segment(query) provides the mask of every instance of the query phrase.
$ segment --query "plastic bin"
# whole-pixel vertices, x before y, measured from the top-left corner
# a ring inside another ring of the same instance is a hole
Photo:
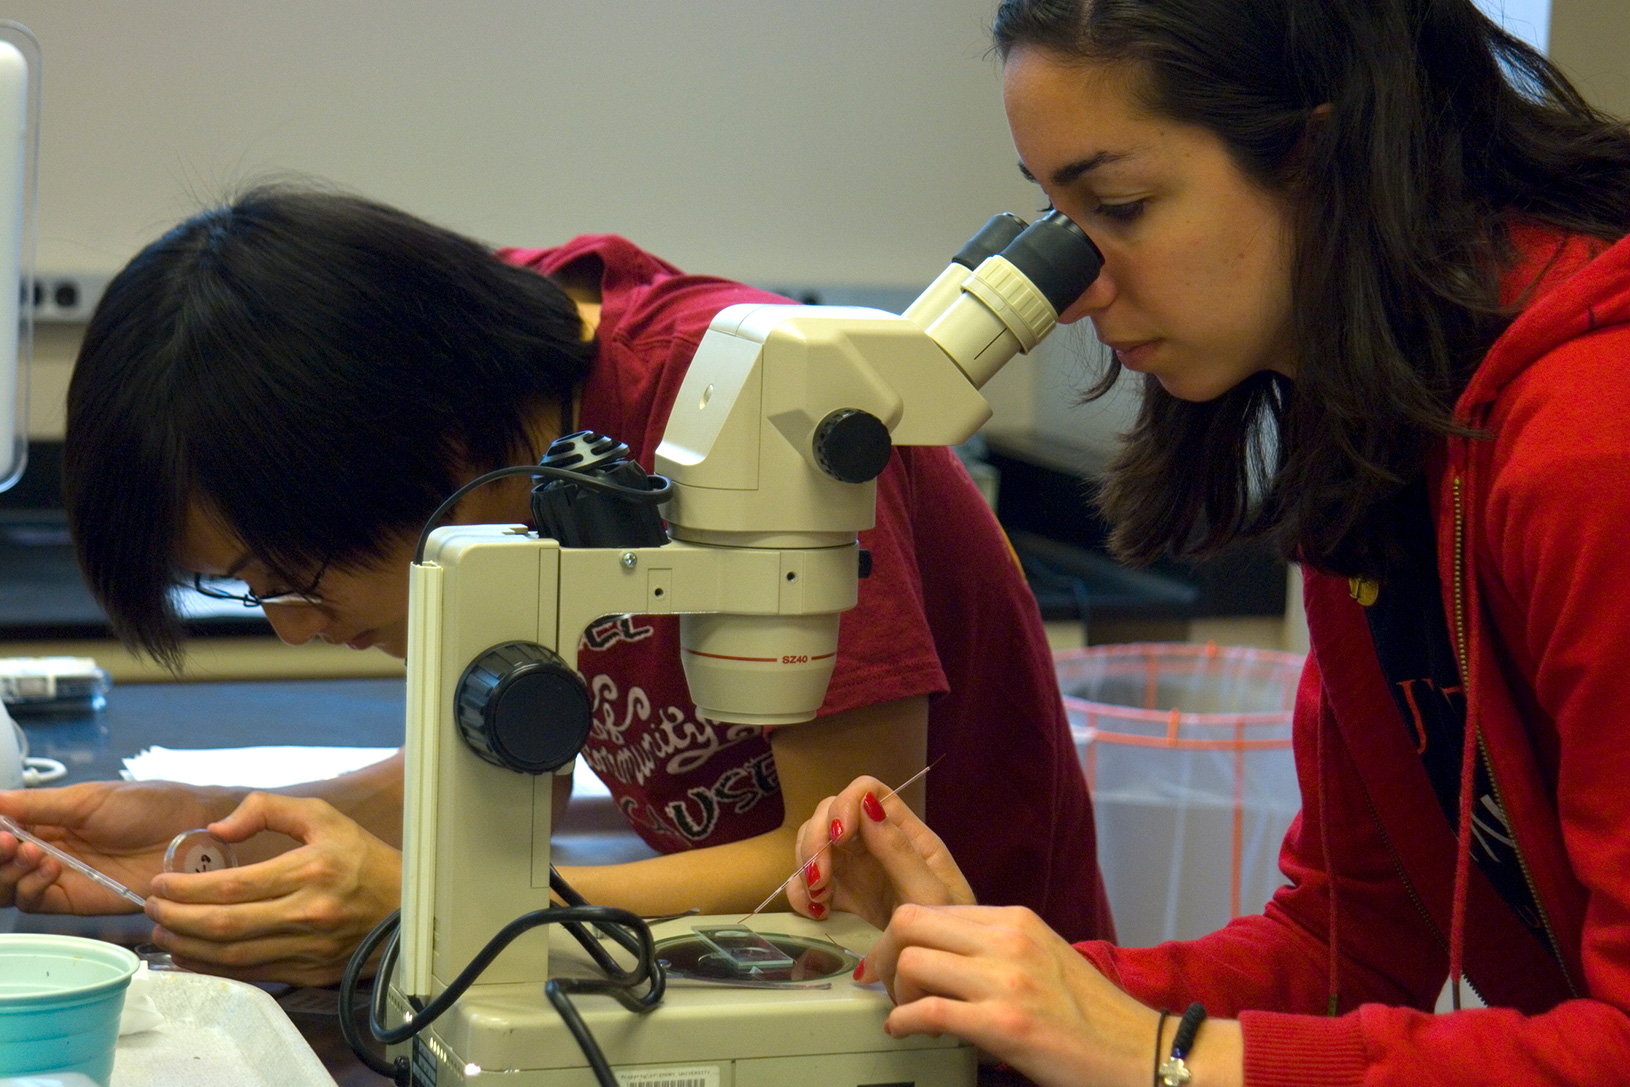
[[[1284,880],[1277,866],[1279,844],[1301,805],[1291,749],[1291,713],[1304,657],[1286,652],[1175,643],[1142,643],[1063,650],[1055,653],[1056,669],[1080,760],[1093,797],[1099,857],[1121,944],[1146,947],[1164,940],[1195,938],[1221,927],[1236,915],[1258,912]]]

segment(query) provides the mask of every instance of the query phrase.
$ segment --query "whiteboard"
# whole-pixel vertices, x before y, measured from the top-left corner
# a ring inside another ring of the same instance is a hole
[[[922,285],[990,214],[1005,209],[1032,216],[1038,197],[1019,176],[1001,105],[999,66],[989,52],[988,24],[996,0],[465,0],[12,0],[6,14],[34,30],[44,55],[39,262],[42,271],[110,272],[165,228],[244,183],[284,171],[337,183],[495,244],[545,245],[585,232],[617,231],[687,269],[762,283]]]

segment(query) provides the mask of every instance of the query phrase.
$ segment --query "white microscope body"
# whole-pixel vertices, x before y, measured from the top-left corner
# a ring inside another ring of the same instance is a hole
[[[1092,244],[1062,216],[1041,221],[1014,241],[1018,220],[998,216],[971,244],[1008,253],[951,265],[903,316],[862,308],[746,304],[716,315],[681,385],[654,467],[673,484],[664,513],[672,541],[661,546],[568,547],[518,526],[453,526],[435,530],[411,575],[401,952],[390,990],[395,1017],[442,991],[494,933],[521,914],[548,907],[553,774],[505,769],[476,752],[493,741],[466,738],[517,649],[479,666],[495,647],[531,646],[573,670],[583,628],[606,614],[679,614],[686,678],[699,713],[717,721],[783,726],[815,717],[835,660],[840,613],[855,604],[863,560],[855,534],[874,523],[875,480],[893,444],[936,445],[965,441],[991,414],[978,389],[1015,353],[1031,349],[1098,271]],[[846,973],[817,988],[671,987],[660,1008],[638,1017],[604,998],[584,998],[582,1013],[624,1082],[736,1087],[762,1083],[973,1083],[973,1051],[949,1038],[891,1041],[880,1028],[890,1001],[877,987],[856,987]],[[582,968],[548,925],[527,933],[504,950],[451,1011],[416,1038],[414,1084],[429,1087],[494,1074],[517,1087],[594,1083],[590,1071],[540,992],[550,974]],[[849,917],[821,927],[792,914],[755,917],[761,931],[834,939],[862,955],[877,932]],[[529,657],[514,673],[543,700],[557,689]],[[656,930],[657,939],[709,920],[692,917]],[[579,739],[547,760],[568,766]]]

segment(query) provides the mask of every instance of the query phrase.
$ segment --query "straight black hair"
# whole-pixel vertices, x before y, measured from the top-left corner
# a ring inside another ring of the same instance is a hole
[[[1404,485],[1421,474],[1434,439],[1456,431],[1453,402],[1512,315],[1498,309],[1497,276],[1511,256],[1507,227],[1521,218],[1611,241],[1630,231],[1630,130],[1592,108],[1544,57],[1488,20],[1470,0],[1003,0],[992,27],[998,53],[1036,46],[1070,62],[1130,62],[1139,76],[1141,104],[1157,115],[1211,130],[1248,177],[1291,198],[1297,239],[1293,285],[1295,381],[1261,372],[1209,403],[1182,402],[1147,377],[1142,410],[1099,495],[1117,553],[1131,560],[1211,553],[1237,539],[1270,533],[1284,554],[1333,573],[1376,576],[1401,559],[1395,517]],[[1088,398],[1107,391],[1121,368],[1113,361]]]
[[[415,531],[466,471],[492,468],[529,449],[528,422],[546,402],[568,398],[596,356],[574,304],[550,278],[502,262],[486,246],[393,208],[347,194],[287,186],[263,186],[188,219],[145,248],[111,281],[89,324],[69,388],[63,483],[70,525],[86,580],[124,641],[178,668],[183,629],[168,596],[177,576],[175,554],[189,501],[206,504],[271,569],[290,576],[363,565]]]

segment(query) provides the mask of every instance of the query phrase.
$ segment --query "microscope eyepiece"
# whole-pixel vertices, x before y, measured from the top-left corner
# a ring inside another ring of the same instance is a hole
[[[1063,313],[1097,278],[1103,263],[1102,254],[1082,229],[1060,211],[1052,210],[1034,222],[1001,250],[1001,255],[1021,271],[1047,299],[1056,313]]]
[[[992,217],[974,236],[969,239],[953,258],[953,262],[970,270],[975,268],[987,258],[1001,252],[1024,232],[1026,223],[1012,212],[1003,212]]]

